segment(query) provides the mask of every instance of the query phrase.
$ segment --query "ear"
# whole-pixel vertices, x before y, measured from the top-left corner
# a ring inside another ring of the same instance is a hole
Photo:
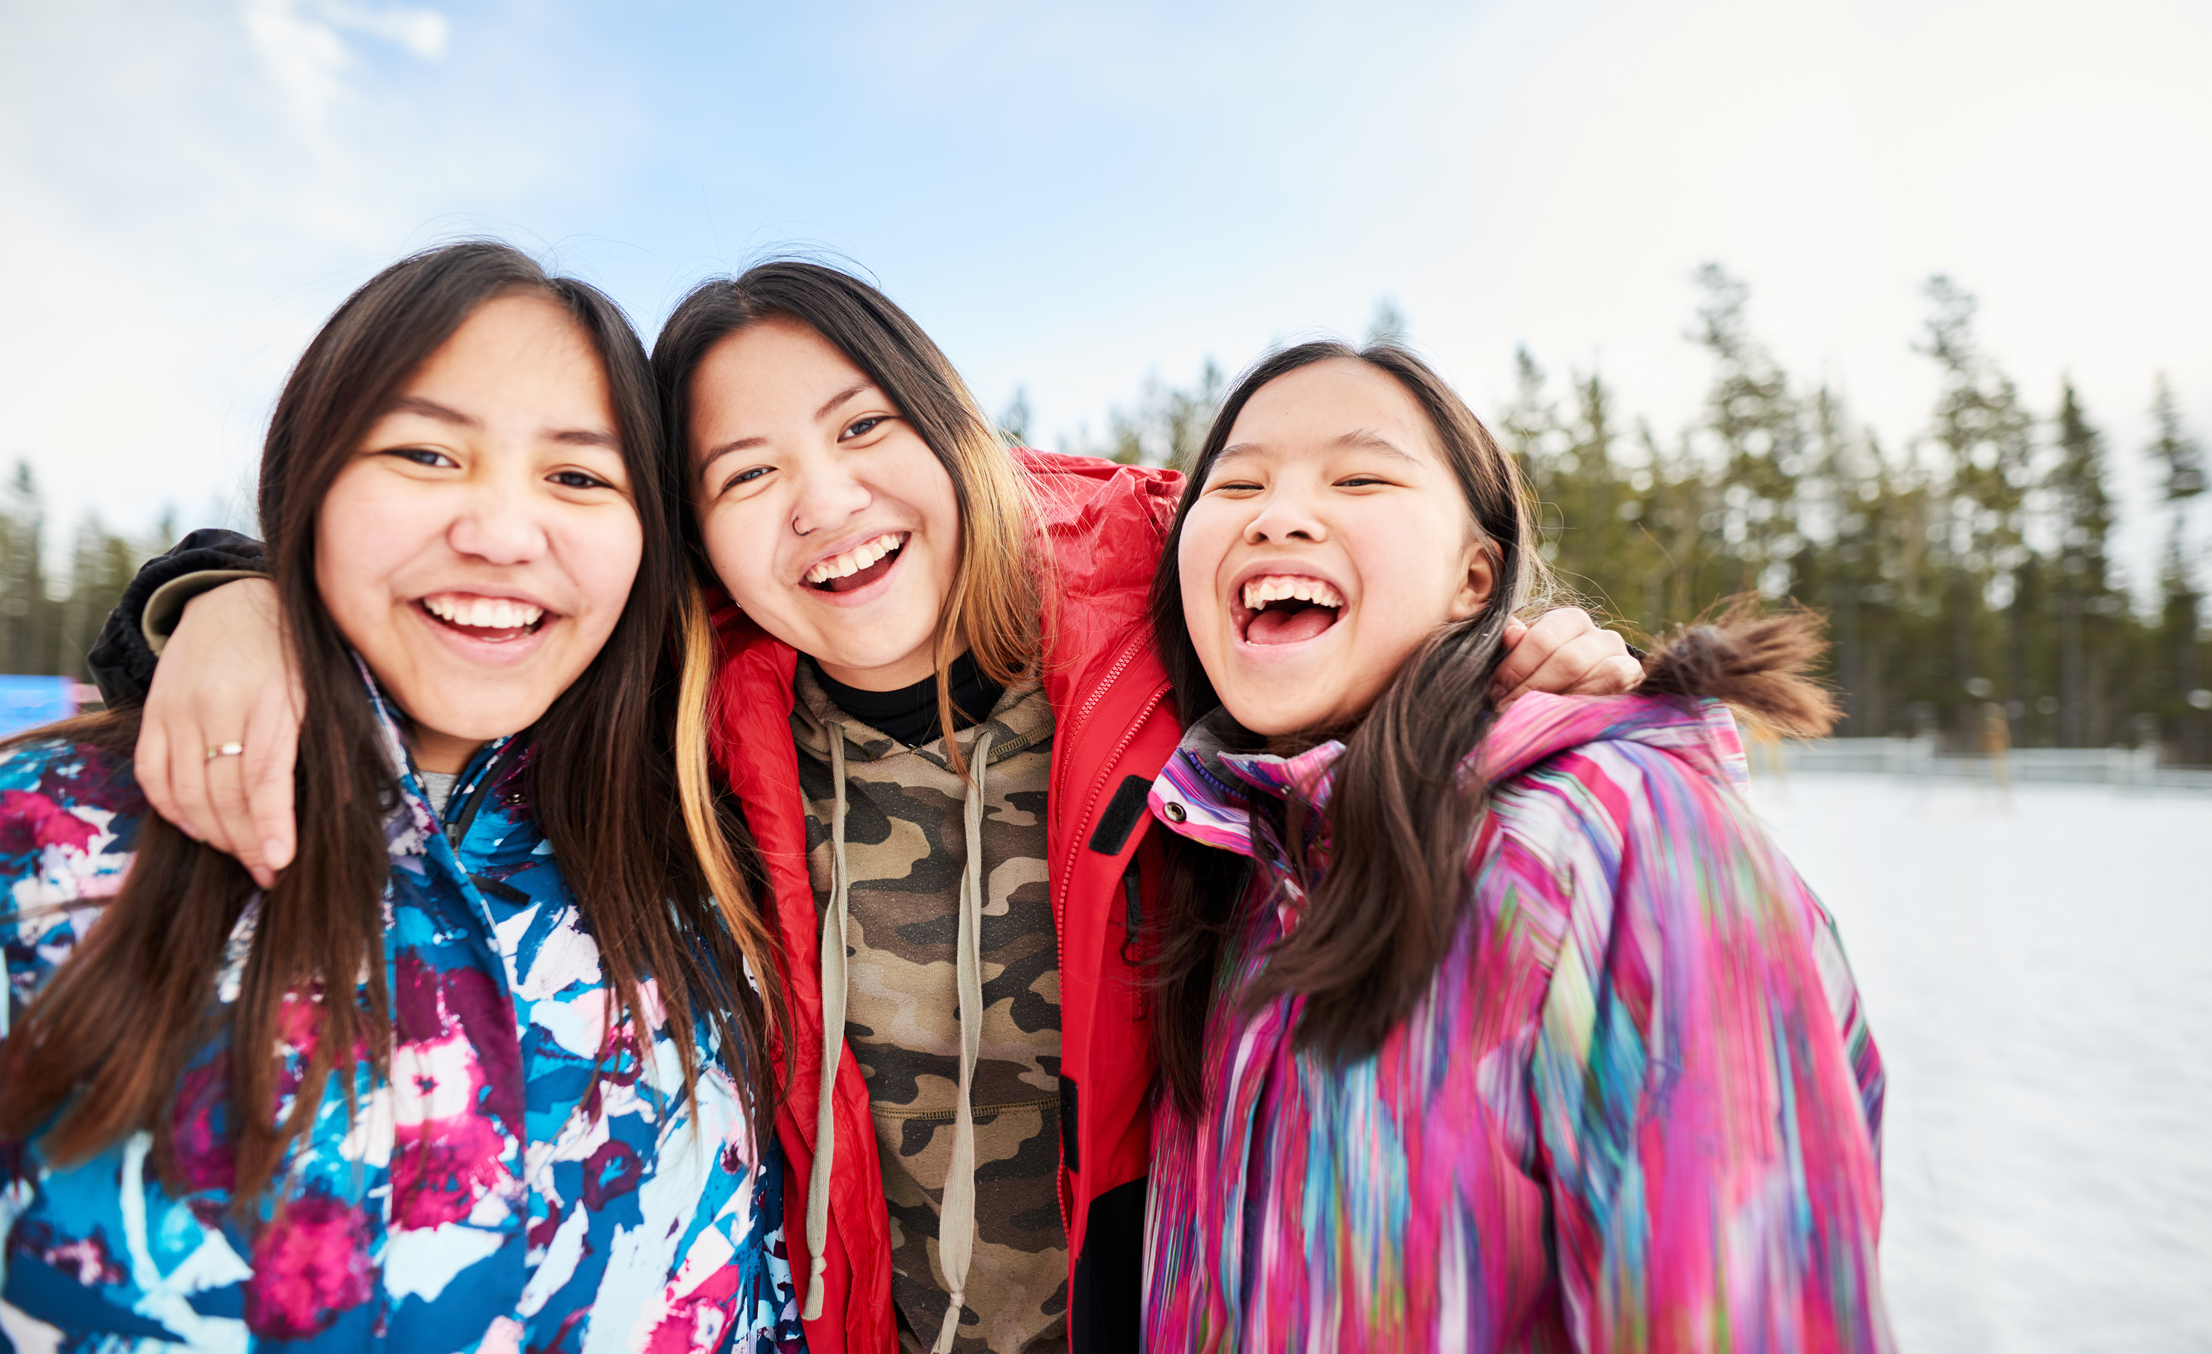
[[[1493,541],[1478,533],[1466,549],[1463,561],[1464,573],[1461,583],[1452,600],[1449,615],[1452,621],[1464,620],[1475,615],[1487,604],[1495,589],[1498,577],[1497,552]]]

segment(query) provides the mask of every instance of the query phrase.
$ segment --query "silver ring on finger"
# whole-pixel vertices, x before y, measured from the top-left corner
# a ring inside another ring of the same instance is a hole
[[[229,742],[210,746],[205,751],[205,760],[210,761],[223,757],[235,757],[242,756],[244,752],[243,744],[239,742]]]

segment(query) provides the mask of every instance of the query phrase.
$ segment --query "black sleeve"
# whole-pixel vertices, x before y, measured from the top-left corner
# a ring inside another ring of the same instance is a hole
[[[157,661],[141,630],[145,606],[156,590],[174,579],[202,571],[264,570],[262,542],[238,533],[219,529],[201,529],[188,534],[167,553],[148,561],[126,587],[87,657],[87,668],[107,704],[142,700],[146,696]]]

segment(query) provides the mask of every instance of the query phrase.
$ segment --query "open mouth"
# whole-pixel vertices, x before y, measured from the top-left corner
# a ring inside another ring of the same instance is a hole
[[[441,593],[422,597],[417,604],[434,622],[472,639],[495,643],[513,641],[534,633],[544,625],[548,615],[543,607],[514,599],[485,597],[471,594]]]
[[[1338,622],[1346,604],[1341,594],[1333,585],[1315,578],[1292,575],[1264,575],[1244,582],[1238,613],[1245,642],[1256,645],[1288,645],[1315,638]]]
[[[886,575],[900,556],[912,533],[902,531],[886,533],[817,563],[805,572],[804,583],[815,590],[834,593],[851,592],[865,587]]]

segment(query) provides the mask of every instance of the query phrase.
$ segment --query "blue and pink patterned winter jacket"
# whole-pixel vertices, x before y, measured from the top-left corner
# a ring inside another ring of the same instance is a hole
[[[0,1149],[1,1349],[403,1350],[407,1351],[788,1350],[803,1346],[782,1237],[782,1155],[773,1140],[755,1142],[740,1093],[741,1063],[721,1053],[709,1022],[695,1023],[702,1059],[696,1114],[683,1097],[675,1047],[663,1024],[643,1049],[630,1028],[606,1032],[598,953],[522,792],[527,740],[502,740],[483,749],[460,777],[441,824],[410,768],[386,831],[391,863],[384,958],[394,1014],[389,1080],[356,1063],[350,1120],[342,1077],[331,1076],[312,1127],[294,1143],[259,1226],[240,1226],[232,1212],[217,1048],[194,1060],[179,1088],[175,1141],[183,1192],[174,1196],[155,1178],[144,1133],[71,1170],[51,1169],[32,1147]],[[3,1014],[12,1025],[118,890],[147,810],[127,763],[90,747],[47,741],[0,753],[0,930],[11,986]],[[216,999],[234,1000],[257,909],[250,903],[234,935]],[[378,704],[394,765],[409,769],[393,713]],[[279,1085],[294,1085],[307,1050],[285,1047]]]

